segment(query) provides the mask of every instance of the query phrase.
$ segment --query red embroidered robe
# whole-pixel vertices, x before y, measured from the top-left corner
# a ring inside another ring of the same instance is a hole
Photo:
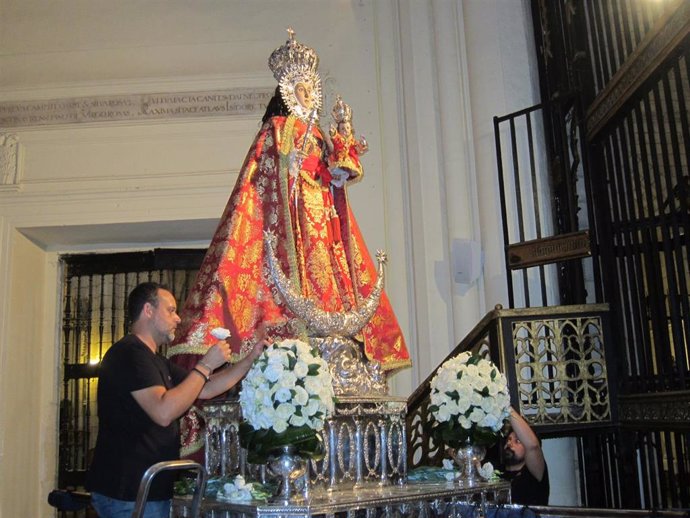
[[[181,315],[175,342],[168,351],[173,361],[191,368],[210,345],[217,341],[209,333],[215,327],[227,327],[233,335],[229,338],[236,361],[251,349],[258,324],[265,323],[269,340],[291,337],[306,338],[304,324],[292,315],[267,277],[263,237],[264,231],[270,231],[277,237],[276,252],[283,270],[304,295],[316,301],[327,311],[349,310],[372,291],[377,272],[351,211],[344,188],[329,189],[330,176],[322,155],[322,137],[318,127],[313,126],[305,147],[304,140],[306,124],[293,116],[283,117],[277,116],[265,123],[251,147]],[[374,316],[360,334],[366,356],[381,363],[386,371],[410,365],[407,347],[385,292]],[[199,425],[191,414],[183,425],[183,456],[192,453],[200,444]],[[291,156],[302,150],[306,153],[297,182],[288,172]]]

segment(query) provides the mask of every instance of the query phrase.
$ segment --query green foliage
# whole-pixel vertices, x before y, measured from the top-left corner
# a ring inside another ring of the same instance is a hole
[[[247,450],[247,461],[253,464],[262,464],[268,461],[269,457],[279,448],[284,446],[293,445],[299,454],[317,460],[322,459],[325,452],[323,442],[320,435],[306,425],[298,427],[288,427],[283,433],[278,433],[271,429],[255,429],[246,422],[242,422],[239,427],[240,445]]]
[[[432,436],[436,443],[441,443],[453,448],[457,448],[469,442],[476,445],[489,447],[496,443],[496,442],[501,435],[500,432],[495,432],[489,428],[477,427],[476,426],[469,430],[462,427],[454,420],[441,423],[429,423],[426,427],[426,432]]]

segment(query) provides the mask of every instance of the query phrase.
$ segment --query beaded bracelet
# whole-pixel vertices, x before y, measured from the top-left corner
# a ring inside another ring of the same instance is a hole
[[[192,370],[197,373],[201,375],[205,380],[205,382],[211,381],[210,380],[210,376],[207,375],[202,372],[199,368],[195,366]]]

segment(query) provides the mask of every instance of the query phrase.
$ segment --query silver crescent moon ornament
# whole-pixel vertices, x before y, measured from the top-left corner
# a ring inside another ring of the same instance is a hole
[[[370,321],[377,309],[379,304],[384,285],[384,265],[387,258],[384,252],[378,251],[376,255],[378,264],[376,281],[373,289],[357,308],[349,311],[339,312],[329,312],[319,308],[315,302],[303,296],[295,289],[291,280],[285,275],[280,266],[273,247],[276,237],[266,232],[264,238],[267,262],[271,279],[281,295],[286,305],[290,311],[305,322],[311,335],[322,337],[332,336],[353,337]]]

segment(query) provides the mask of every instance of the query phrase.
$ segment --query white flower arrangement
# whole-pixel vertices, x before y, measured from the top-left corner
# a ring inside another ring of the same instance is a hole
[[[491,361],[469,352],[464,352],[444,363],[431,381],[430,405],[429,409],[436,422],[436,426],[432,430],[436,438],[451,446],[456,447],[467,442],[488,446],[496,441],[509,415],[510,403],[506,378]]]
[[[488,481],[495,481],[500,480],[501,471],[496,470],[491,462],[487,462],[476,469],[478,473],[482,478]]]
[[[248,484],[242,476],[238,475],[233,482],[225,483],[222,488],[218,492],[216,496],[217,499],[223,501],[235,501],[252,500],[252,483]]]
[[[248,372],[241,385],[240,404],[246,425],[240,428],[241,438],[244,437],[244,446],[254,453],[266,453],[268,448],[274,448],[283,445],[318,440],[315,434],[323,429],[325,421],[334,411],[334,394],[331,376],[326,362],[306,343],[292,338],[271,345],[260,355]],[[308,454],[317,453],[311,448],[316,444],[312,442],[303,448]]]
[[[232,481],[223,483],[216,493],[216,499],[220,501],[231,502],[238,501],[261,500],[265,500],[272,495],[263,486],[257,483],[246,482],[243,476],[237,475]]]

